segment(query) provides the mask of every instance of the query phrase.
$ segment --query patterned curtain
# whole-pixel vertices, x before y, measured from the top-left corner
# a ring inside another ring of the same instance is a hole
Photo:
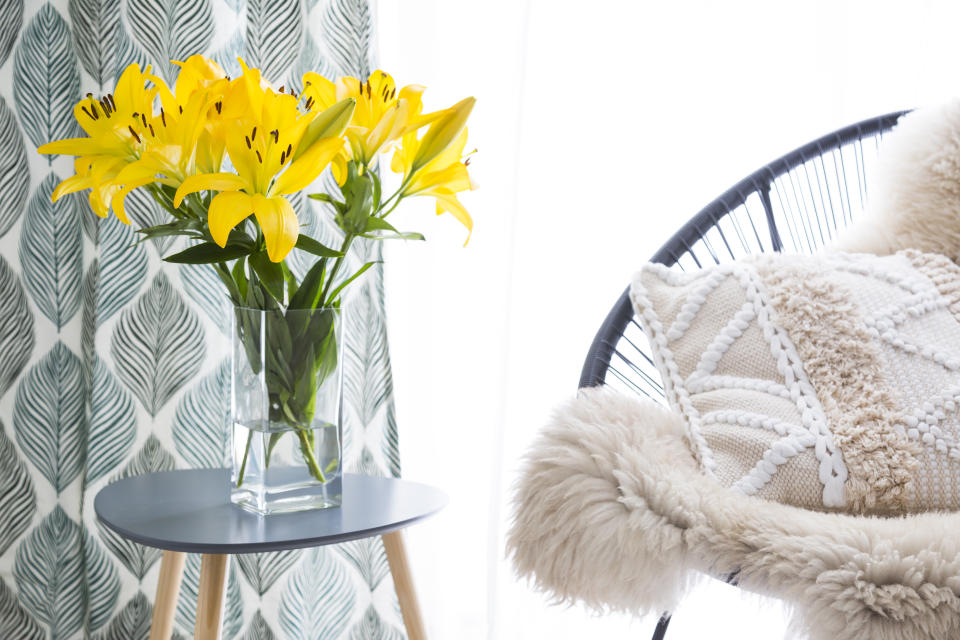
[[[136,245],[133,230],[115,220],[94,217],[83,193],[50,204],[52,187],[73,171],[69,158],[42,158],[34,150],[42,142],[78,135],[71,108],[85,92],[106,92],[127,63],[149,64],[170,82],[176,70],[168,61],[203,52],[237,74],[237,55],[261,69],[275,85],[297,86],[303,70],[314,69],[326,75],[368,75],[373,65],[373,15],[369,0],[59,0],[52,2],[0,0],[0,407],[0,638],[147,638],[160,551],[133,544],[96,525],[92,498],[105,484],[133,474],[178,468],[223,466],[228,413],[225,298],[210,268],[167,265],[158,258],[177,248],[166,238]],[[399,611],[379,537],[333,547],[238,556],[231,562],[223,638],[358,639],[403,638]],[[351,299],[347,314],[345,459],[349,471],[398,475],[397,436],[383,310],[382,272],[373,269]],[[176,620],[181,638],[192,636],[200,557],[190,556],[187,562]],[[294,205],[315,234],[335,243],[324,205],[301,199]],[[157,223],[164,215],[146,196],[133,192],[127,210],[138,226]],[[379,244],[360,245],[357,260],[379,259]],[[296,255],[293,263],[301,273],[311,265],[307,256]]]

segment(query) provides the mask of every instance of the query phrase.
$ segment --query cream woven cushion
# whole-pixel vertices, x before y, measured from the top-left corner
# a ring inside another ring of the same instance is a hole
[[[682,414],[694,453],[706,473],[737,492],[811,509],[883,513],[954,509],[960,506],[960,268],[943,256],[908,250],[885,258],[856,253],[809,256],[772,255],[688,273],[650,264],[636,276],[632,290],[634,304],[650,340],[670,405]]]

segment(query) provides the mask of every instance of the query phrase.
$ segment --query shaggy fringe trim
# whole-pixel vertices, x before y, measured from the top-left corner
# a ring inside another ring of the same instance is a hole
[[[932,281],[939,293],[948,301],[948,308],[955,318],[960,322],[960,268],[949,259],[942,255],[923,253],[913,249],[903,251],[902,254],[908,258],[916,269]]]
[[[651,403],[603,388],[580,391],[579,397],[558,411],[530,450],[514,496],[514,517],[506,546],[519,575],[532,577],[538,587],[565,603],[580,602],[599,610],[617,610],[643,614],[673,609],[697,571],[717,576],[739,570],[739,584],[743,589],[783,599],[794,607],[793,631],[815,640],[951,640],[960,635],[960,514],[927,514],[889,519],[814,512],[736,494],[700,473],[685,440],[680,418]]]
[[[859,513],[874,511],[903,512],[913,492],[913,480],[922,448],[894,428],[905,420],[886,382],[879,350],[864,327],[858,323],[864,314],[825,270],[806,261],[793,263],[782,257],[757,259],[757,267],[770,295],[780,323],[796,346],[809,376],[827,415],[834,439],[841,452],[849,474],[845,487],[846,509]]]

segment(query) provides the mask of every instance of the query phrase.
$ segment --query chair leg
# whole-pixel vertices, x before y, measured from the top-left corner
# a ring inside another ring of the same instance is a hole
[[[160,569],[149,637],[150,640],[169,640],[171,636],[176,606],[183,573],[186,553],[167,550],[163,552]]]
[[[381,535],[401,610],[402,616],[409,640],[426,640],[426,633],[415,591],[404,542],[400,531]]]
[[[229,556],[224,554],[203,554],[201,560],[201,568],[198,589],[198,598],[194,636],[195,640],[218,640],[222,621],[222,612],[225,593],[226,576]]]
[[[662,640],[665,638],[667,630],[671,617],[669,613],[664,613],[658,622],[653,635],[652,640]]]

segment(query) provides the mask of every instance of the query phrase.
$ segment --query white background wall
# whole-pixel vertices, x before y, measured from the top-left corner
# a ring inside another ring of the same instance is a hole
[[[469,94],[479,98],[470,129],[471,145],[480,149],[470,168],[482,188],[464,198],[477,226],[468,248],[461,247],[466,234],[451,217],[435,219],[428,201],[395,214],[397,227],[425,232],[429,242],[392,244],[387,251],[387,291],[404,476],[442,486],[452,502],[439,517],[408,531],[415,574],[432,638],[461,639],[649,638],[654,621],[613,616],[596,619],[578,608],[559,609],[515,579],[503,556],[503,534],[509,511],[509,491],[521,455],[554,405],[573,394],[585,352],[596,329],[633,272],[683,222],[739,178],[802,143],[854,120],[956,96],[960,79],[960,2],[729,1],[379,0],[380,60],[399,82],[425,84],[427,107],[443,107]],[[669,638],[766,639],[780,637],[786,625],[778,604],[743,598],[735,589],[713,582],[697,591],[678,612]]]

